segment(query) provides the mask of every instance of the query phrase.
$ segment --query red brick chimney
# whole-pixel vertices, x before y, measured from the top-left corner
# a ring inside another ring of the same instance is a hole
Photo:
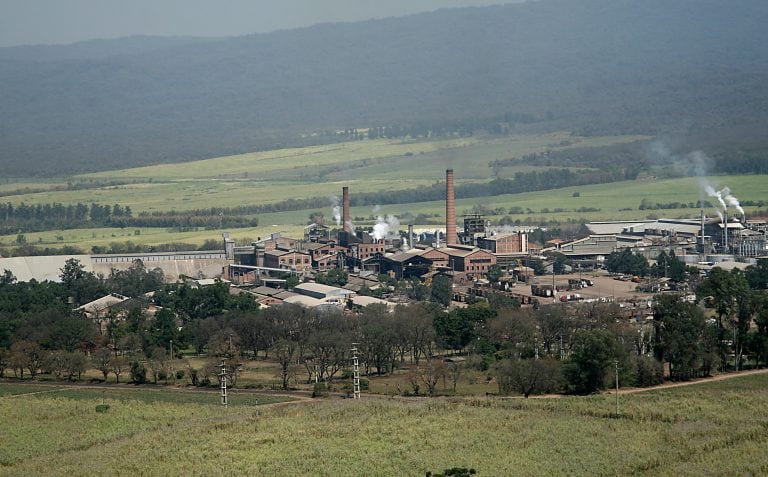
[[[350,206],[349,193],[349,187],[343,187],[343,193],[342,206],[343,210],[342,212],[343,230],[346,232],[351,232]]]
[[[458,243],[456,231],[456,218],[455,205],[454,182],[454,178],[453,169],[447,169],[446,172],[446,245],[453,245]]]

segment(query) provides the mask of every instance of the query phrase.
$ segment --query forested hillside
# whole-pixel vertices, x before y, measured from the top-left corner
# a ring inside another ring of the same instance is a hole
[[[399,18],[344,24],[326,24],[302,29],[216,40],[144,38],[49,47],[0,49],[0,158],[5,176],[56,175],[163,162],[175,162],[285,145],[334,140],[329,131],[376,126],[418,126],[421,132],[450,126],[468,135],[487,128],[501,134],[521,126],[573,130],[583,134],[697,134],[717,138],[719,129],[728,128],[730,139],[754,138],[768,120],[768,4],[759,0],[581,0],[543,0],[535,2],[483,8],[451,9]]]

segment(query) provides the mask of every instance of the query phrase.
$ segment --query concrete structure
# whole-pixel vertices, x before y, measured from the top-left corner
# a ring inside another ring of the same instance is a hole
[[[0,258],[0,273],[6,270],[10,271],[16,278],[20,282],[28,282],[33,279],[39,282],[48,281],[57,282],[61,282],[60,276],[61,271],[64,267],[67,260],[74,259],[79,261],[87,272],[94,272],[94,270],[90,255],[62,255],[58,256],[43,256]]]
[[[87,272],[91,272],[97,275],[109,276],[112,270],[128,270],[136,260],[141,260],[144,266],[149,270],[158,269],[162,270],[165,281],[177,281],[181,276],[198,277],[216,277],[221,275],[222,267],[229,263],[223,250],[217,251],[110,254],[84,255],[68,255],[0,258],[0,272],[7,270],[11,271],[18,281],[60,281],[59,275],[67,260],[72,259],[77,259]]]

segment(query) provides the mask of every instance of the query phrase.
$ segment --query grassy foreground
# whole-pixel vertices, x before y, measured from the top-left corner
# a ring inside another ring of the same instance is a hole
[[[94,413],[98,398],[57,396],[53,393],[0,399],[0,475],[243,475],[414,476],[455,466],[474,467],[480,476],[535,475],[763,475],[768,474],[768,455],[764,451],[768,436],[768,375],[753,375],[711,383],[621,397],[622,418],[612,418],[613,396],[606,395],[581,398],[497,400],[493,399],[392,401],[369,398],[361,401],[331,400],[266,407],[258,414],[250,406],[232,407],[224,411],[214,405],[112,401],[108,413]]]

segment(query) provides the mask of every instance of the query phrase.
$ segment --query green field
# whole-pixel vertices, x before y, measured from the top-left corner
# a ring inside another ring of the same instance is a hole
[[[25,234],[27,242],[35,246],[58,248],[69,245],[79,247],[88,252],[92,246],[108,246],[113,243],[120,243],[130,241],[135,244],[150,245],[158,245],[172,243],[202,244],[207,240],[222,240],[222,230],[204,230],[179,232],[172,229],[160,228],[94,228],[92,229],[77,229],[36,232]],[[248,243],[260,237],[266,237],[273,233],[279,232],[286,236],[299,237],[303,235],[303,225],[272,224],[262,221],[265,225],[257,227],[231,230],[232,239],[242,243]],[[17,235],[0,235],[0,247],[14,248]],[[135,231],[139,230],[138,236]]]
[[[460,199],[455,202],[458,215],[470,212],[478,205],[490,210],[503,207],[505,214],[488,216],[497,219],[508,216],[515,220],[543,223],[550,221],[636,220],[652,216],[678,218],[684,217],[697,218],[699,210],[687,208],[658,210],[638,210],[642,199],[663,203],[677,202],[686,203],[703,199],[697,178],[672,179],[620,182],[483,198]],[[141,228],[137,236],[134,228],[97,228],[33,233],[25,234],[28,243],[41,246],[57,247],[72,245],[88,250],[94,245],[107,246],[111,243],[130,241],[139,244],[157,245],[172,242],[201,244],[208,239],[217,240],[221,238],[221,230],[204,230],[181,232],[163,228]],[[265,214],[259,216],[260,227],[231,230],[234,239],[244,241],[278,232],[300,238],[311,210],[319,210],[330,220],[332,213],[330,206],[325,208]],[[741,200],[768,200],[768,175],[744,175],[740,176],[717,176],[708,178],[713,185],[730,187]],[[433,214],[436,222],[444,220],[444,203],[440,201],[406,204],[383,205],[378,214],[391,214],[401,217],[407,214]],[[374,209],[367,207],[351,207],[351,217],[363,217],[368,219],[355,221],[356,225],[369,224]],[[317,185],[320,195],[331,195],[338,192],[337,184]],[[13,247],[17,235],[0,236],[0,247]],[[522,207],[523,213],[514,214],[508,213],[511,207]],[[596,211],[578,212],[579,208],[600,209]],[[755,207],[744,207],[749,213]],[[714,217],[714,212],[710,209],[707,214]],[[579,197],[572,196],[578,191]]]
[[[261,152],[178,164],[169,164],[106,172],[75,177],[73,181],[87,184],[89,180],[103,180],[131,181],[121,185],[74,190],[55,190],[2,197],[4,202],[29,204],[59,202],[64,204],[87,203],[118,204],[130,206],[135,213],[143,211],[227,207],[248,204],[265,204],[295,198],[339,196],[343,184],[358,192],[369,192],[422,187],[443,180],[445,168],[455,168],[457,183],[472,181],[487,181],[492,175],[490,161],[550,150],[617,144],[646,139],[640,136],[597,137],[582,138],[561,132],[548,134],[516,136],[494,139],[472,137],[468,138],[412,141],[394,140],[359,141],[329,145]],[[505,173],[532,170],[532,166],[505,168]],[[39,189],[41,184],[24,184]]]
[[[184,210],[274,203],[292,198],[327,197],[327,202],[311,209],[258,215],[259,227],[229,230],[237,241],[245,242],[277,232],[299,237],[311,211],[320,211],[332,222],[332,200],[340,195],[342,186],[349,186],[352,194],[423,187],[443,181],[445,168],[454,167],[457,183],[485,181],[492,177],[490,161],[550,150],[618,144],[647,139],[636,136],[575,138],[565,131],[557,133],[490,138],[477,137],[411,141],[397,140],[358,141],[329,145],[261,152],[179,164],[168,164],[79,176],[70,181],[82,185],[94,180],[92,188],[58,191],[66,181],[50,182],[48,191],[7,195],[0,198],[4,202],[29,204],[57,202],[68,204],[80,202],[129,205],[133,211]],[[694,203],[704,197],[697,178],[628,181],[519,194],[457,200],[457,214],[481,211],[491,218],[538,224],[554,221],[633,220],[654,217],[698,217],[698,210],[687,208],[659,210],[638,210],[641,201]],[[104,247],[116,242],[156,245],[175,242],[199,245],[208,240],[220,240],[222,230],[199,230],[179,232],[171,228],[99,228],[25,233],[27,243],[43,247],[74,245],[88,252],[93,245]],[[712,176],[708,180],[716,187],[728,186],[740,200],[768,200],[767,175]],[[444,222],[444,202],[434,201],[385,205],[375,214],[392,214],[407,220],[408,215],[427,214],[434,225]],[[31,181],[22,183],[0,185],[0,193],[46,188],[46,183]],[[372,225],[373,207],[352,207],[355,225]],[[504,168],[501,177],[536,168],[523,164]],[[0,236],[0,248],[14,248],[17,234]],[[119,181],[121,185],[97,186],[105,181]]]
[[[621,419],[613,417],[614,397],[610,395],[503,401],[495,398],[391,400],[368,398],[358,401],[334,399],[262,407],[258,415],[252,406],[230,406],[226,411],[215,405],[113,399],[106,393],[59,395],[51,393],[0,399],[0,475],[238,475],[417,476],[455,466],[476,468],[478,476],[623,475],[765,475],[768,471],[768,415],[763,411],[768,404],[768,376],[762,374],[685,387],[621,396]],[[110,409],[105,413],[94,412],[104,395]]]

